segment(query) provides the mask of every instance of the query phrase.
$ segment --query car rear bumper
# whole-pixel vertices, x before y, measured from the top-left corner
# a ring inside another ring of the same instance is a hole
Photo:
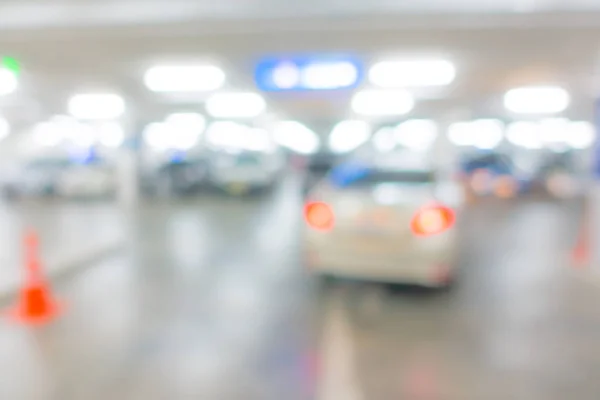
[[[358,252],[344,253],[328,251],[309,246],[306,250],[305,261],[310,271],[316,274],[338,276],[364,280],[397,283],[409,283],[432,287],[445,286],[452,278],[456,271],[455,252],[449,249],[433,252],[417,252],[381,255],[362,254]]]

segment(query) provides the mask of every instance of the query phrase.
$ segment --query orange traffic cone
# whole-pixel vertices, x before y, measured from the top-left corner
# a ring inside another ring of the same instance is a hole
[[[16,321],[29,325],[38,325],[47,323],[54,319],[61,311],[61,307],[57,301],[53,298],[50,288],[43,276],[41,269],[41,264],[39,260],[38,237],[32,230],[26,233],[24,240],[25,254],[26,280],[19,293],[18,303],[9,310],[9,316]]]
[[[576,242],[571,252],[571,257],[573,266],[577,268],[583,268],[587,267],[590,261],[590,248],[589,225],[585,218],[582,222],[578,233]]]
[[[574,266],[578,268],[582,268],[588,265],[589,259],[589,247],[586,238],[580,237],[572,251],[572,258]]]

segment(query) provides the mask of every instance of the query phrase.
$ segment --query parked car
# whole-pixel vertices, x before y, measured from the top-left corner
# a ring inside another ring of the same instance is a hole
[[[159,194],[164,195],[184,195],[194,193],[202,189],[208,185],[209,173],[209,166],[205,159],[191,159],[174,162],[168,162],[149,172],[145,173],[142,177],[142,184],[144,191],[148,194],[155,195]]]
[[[64,170],[57,180],[56,189],[56,193],[62,197],[71,198],[100,198],[114,196],[116,186],[115,171],[107,165],[95,165],[74,165],[69,168]]]
[[[17,165],[5,172],[5,174],[2,178],[2,192],[5,197],[10,199],[39,197],[43,197],[55,195],[57,191],[57,185],[62,174],[70,167],[71,163],[65,159],[36,159]]]
[[[240,150],[235,152],[220,151],[213,154],[210,165],[210,181],[214,186],[223,190],[232,195],[242,195],[252,191],[270,189],[278,180],[283,164],[281,157],[277,154],[267,153],[268,152]]]
[[[337,161],[337,157],[333,154],[324,152],[322,153],[318,153],[309,157],[306,164],[305,173],[303,184],[303,193],[306,195],[319,181],[325,177],[327,173],[331,170]]]
[[[502,154],[496,153],[486,153],[481,155],[477,155],[466,160],[461,164],[461,169],[463,184],[466,191],[470,197],[493,196],[505,198],[511,198],[529,191],[532,182],[530,177],[519,171],[508,157]]]

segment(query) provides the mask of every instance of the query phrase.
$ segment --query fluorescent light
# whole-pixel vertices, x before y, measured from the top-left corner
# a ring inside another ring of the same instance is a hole
[[[320,145],[320,141],[318,135],[313,131],[301,123],[296,121],[280,121],[275,126],[273,132],[275,142],[282,146],[299,153],[304,154],[312,154],[316,152]]]
[[[144,137],[146,142],[149,146],[159,150],[166,150],[170,149],[187,151],[197,145],[200,137],[204,131],[206,123],[205,119],[201,114],[195,113],[173,113],[166,117],[164,121],[159,123],[153,123],[148,125],[144,133]]]
[[[122,97],[118,95],[110,93],[99,93],[95,94],[79,94],[74,96],[69,100],[68,107],[69,113],[74,117],[83,120],[99,120],[114,119],[119,117],[125,112],[125,103]]]
[[[5,68],[0,68],[0,95],[5,95],[9,94],[13,92],[17,89],[18,85],[18,80],[13,72]]]
[[[354,85],[358,78],[358,71],[355,65],[349,62],[321,62],[309,64],[302,70],[301,79],[303,86],[308,89],[335,89],[347,87]]]
[[[250,118],[255,117],[262,113],[266,107],[266,103],[262,96],[255,93],[217,93],[208,98],[206,102],[206,109],[209,114],[216,118]]]
[[[374,134],[372,139],[375,149],[382,152],[388,152],[393,150],[396,146],[396,140],[394,136],[394,129],[390,127],[383,127]]]
[[[283,89],[289,89],[294,87],[298,85],[301,79],[301,74],[299,68],[295,64],[291,63],[285,63],[273,69],[272,78],[273,82],[278,88]]]
[[[114,122],[105,122],[100,124],[96,126],[97,132],[97,138],[100,143],[101,144],[107,147],[111,147],[116,148],[122,145],[124,141],[125,137],[125,133],[122,125],[118,123],[113,121]]]
[[[365,121],[355,120],[346,120],[338,123],[334,126],[329,137],[329,146],[332,151],[336,153],[343,153],[351,151],[357,148],[369,140],[371,132],[370,126]]]
[[[167,150],[170,146],[170,142],[168,136],[169,132],[166,124],[161,122],[155,122],[147,125],[144,130],[143,135],[144,141],[148,146],[157,150]]]
[[[247,131],[245,137],[245,141],[243,145],[243,148],[248,150],[255,151],[269,152],[274,150],[274,144],[267,130],[259,128],[252,128]]]
[[[457,146],[471,146],[474,140],[474,136],[473,131],[471,125],[467,122],[457,122],[451,124],[448,128],[448,137],[451,143]]]
[[[33,139],[35,143],[41,146],[48,147],[53,147],[58,145],[62,142],[64,137],[61,129],[56,123],[52,122],[40,122],[34,126],[33,131]]]
[[[416,60],[412,61],[384,61],[376,64],[369,70],[369,78],[372,83],[378,86],[386,88],[419,87],[442,86],[452,83],[456,75],[456,71],[454,65],[450,62],[446,60]]]
[[[543,142],[546,144],[563,144],[567,142],[570,134],[569,129],[569,120],[565,118],[549,118],[539,121],[539,127],[542,137]]]
[[[215,90],[223,86],[225,79],[225,73],[218,67],[211,65],[189,65],[187,66],[157,66],[149,69],[144,76],[144,81],[146,85],[151,91],[158,92],[203,92]]]
[[[451,124],[448,129],[448,137],[451,143],[457,146],[472,146],[480,149],[489,150],[496,148],[502,140],[504,135],[504,125],[500,120],[492,119],[479,119],[479,120],[460,122]]]
[[[203,132],[206,126],[206,120],[203,115],[197,113],[189,112],[175,113],[169,115],[165,118],[165,122],[171,126],[180,130],[185,130],[194,131],[199,134]]]
[[[504,135],[504,125],[500,120],[492,119],[480,119],[472,122],[474,136],[473,144],[476,148],[484,150],[490,150],[496,148],[502,140]]]
[[[409,92],[405,91],[366,90],[355,93],[352,102],[352,108],[356,113],[367,116],[392,116],[403,115],[411,111],[414,106],[414,101],[413,97]]]
[[[0,140],[2,140],[6,138],[9,135],[10,131],[10,125],[7,120],[3,117],[0,116]]]
[[[596,138],[596,133],[593,125],[586,121],[575,121],[570,123],[568,127],[567,144],[571,147],[575,149],[586,149],[592,146]]]
[[[243,148],[246,141],[246,135],[250,129],[248,126],[231,121],[216,121],[209,125],[206,131],[206,139],[208,144],[214,147],[228,147]]]
[[[538,87],[524,87],[509,90],[504,97],[504,104],[507,110],[515,113],[524,114],[548,114],[559,113],[565,110],[570,103],[570,97],[568,92],[562,88],[550,86],[542,86]]]
[[[507,140],[514,145],[517,146],[529,149],[539,149],[543,147],[543,143],[538,123],[527,121],[520,121],[518,122],[513,122],[507,126],[506,133]]]
[[[435,122],[430,120],[419,120],[415,119],[406,121],[398,125],[394,133],[397,143],[411,150],[422,151],[429,149],[434,142],[438,134],[438,128]]]

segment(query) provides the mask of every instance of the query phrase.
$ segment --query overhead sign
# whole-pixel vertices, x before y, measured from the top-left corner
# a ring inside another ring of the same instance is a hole
[[[353,57],[341,56],[304,56],[302,57],[280,58],[267,58],[259,62],[255,71],[255,78],[256,84],[262,91],[308,91],[329,90],[348,89],[356,87],[363,79],[363,69],[361,63]]]

